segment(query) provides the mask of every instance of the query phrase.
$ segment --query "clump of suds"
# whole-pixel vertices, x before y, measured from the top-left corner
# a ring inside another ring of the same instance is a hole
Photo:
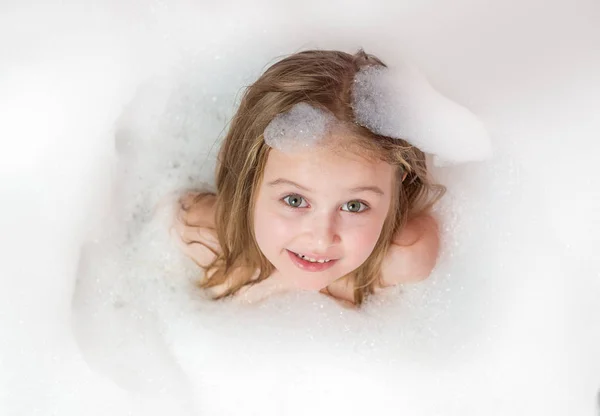
[[[307,103],[302,102],[293,106],[289,111],[277,115],[271,122],[264,131],[264,141],[270,146],[284,152],[291,152],[313,147],[325,137],[336,119],[333,115],[325,110],[316,108]]]
[[[408,66],[403,66],[392,70],[384,67],[370,66],[361,69],[355,77],[352,94],[352,104],[357,123],[367,128],[376,134],[405,140],[425,152],[436,156],[436,162],[455,163],[484,160],[491,155],[491,145],[487,131],[479,119],[467,109],[445,97],[435,90],[417,70]]]

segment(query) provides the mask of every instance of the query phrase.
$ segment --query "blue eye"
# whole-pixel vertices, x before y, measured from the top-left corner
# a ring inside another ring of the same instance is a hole
[[[304,200],[304,198],[298,195],[294,194],[293,195],[289,195],[283,198],[283,201],[288,205],[294,208],[299,208],[304,207],[306,206],[301,206],[301,204]]]
[[[368,206],[362,202],[354,200],[355,201],[350,201],[344,204],[342,207],[346,207],[348,208],[343,210],[354,213],[358,213],[362,212],[367,209],[368,209]]]

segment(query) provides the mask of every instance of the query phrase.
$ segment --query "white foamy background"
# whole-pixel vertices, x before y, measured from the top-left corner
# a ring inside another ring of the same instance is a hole
[[[0,169],[2,273],[0,279],[0,415],[129,415],[312,414],[527,415],[596,415],[600,375],[600,236],[600,180],[594,175],[600,150],[597,111],[600,104],[600,7],[595,1],[546,2],[529,0],[522,2],[378,2],[256,2],[251,6],[233,3],[96,2],[96,6],[2,4],[0,11]],[[343,309],[316,294],[281,297],[255,308],[208,302],[185,289],[194,267],[176,254],[164,235],[165,211],[152,208],[168,191],[212,181],[211,147],[225,126],[240,87],[252,81],[272,58],[306,47],[335,48],[352,52],[361,46],[390,63],[407,58],[421,69],[436,88],[480,116],[492,135],[495,155],[491,162],[439,169],[434,173],[450,190],[439,211],[444,227],[444,250],[438,268],[427,282],[388,293],[357,312]]]

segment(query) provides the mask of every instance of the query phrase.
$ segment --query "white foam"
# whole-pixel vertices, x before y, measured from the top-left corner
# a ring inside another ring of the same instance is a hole
[[[168,3],[108,2],[90,12],[89,5],[36,6],[19,14],[0,13],[2,51],[9,51],[0,81],[1,206],[0,341],[0,415],[96,415],[339,414],[417,414],[422,415],[595,414],[600,377],[600,332],[599,185],[596,172],[600,124],[591,108],[600,108],[598,27],[589,16],[597,15],[599,3],[507,1],[498,9],[472,2],[447,5],[400,3],[402,14],[364,2],[345,8],[319,2],[318,14],[304,3],[259,2],[249,7],[222,2],[209,9],[176,0]],[[495,140],[495,158],[489,162],[433,169],[433,176],[449,188],[437,212],[442,221],[443,253],[432,277],[419,285],[397,288],[374,299],[360,312],[347,311],[318,294],[292,294],[250,307],[206,300],[188,284],[199,270],[172,248],[166,232],[169,214],[152,208],[173,190],[212,183],[212,146],[231,115],[236,91],[256,78],[269,60],[299,48],[298,33],[306,34],[311,46],[352,51],[361,45],[391,64],[409,52],[440,89],[482,114]],[[146,83],[134,98],[132,93],[146,78],[146,71],[122,78],[138,61],[167,66],[168,80]],[[107,234],[87,238],[78,272],[79,249],[92,222]],[[116,224],[110,227],[102,208],[108,206]],[[132,27],[142,36],[128,47]],[[553,58],[556,47],[564,58],[558,66]],[[41,37],[45,42],[36,54],[30,54]],[[106,185],[112,175],[117,185],[108,192]],[[106,168],[113,157],[119,161],[115,169]]]
[[[270,146],[284,152],[291,152],[313,147],[326,136],[333,122],[335,122],[335,117],[328,112],[322,109],[316,108],[305,102],[300,102],[292,107],[289,111],[276,115],[264,131],[264,141]]]
[[[352,94],[354,111],[357,122],[377,134],[406,140],[423,151],[435,155],[440,164],[484,160],[491,156],[491,144],[489,135],[480,120],[467,109],[443,96],[431,86],[416,68],[405,64],[392,69],[378,66],[363,67],[356,75]]]

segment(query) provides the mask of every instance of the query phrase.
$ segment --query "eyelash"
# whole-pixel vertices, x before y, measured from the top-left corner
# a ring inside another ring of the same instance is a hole
[[[294,210],[301,208],[307,208],[305,207],[295,207],[291,206],[287,201],[286,203],[286,199],[292,197],[297,197],[301,199],[305,202],[307,202],[305,198],[297,194],[289,194],[282,198],[281,200],[285,206]],[[365,208],[360,211],[356,211],[358,212],[343,210],[347,212],[354,214],[359,214],[363,213],[369,209],[370,209],[369,205],[363,201],[359,200],[351,200],[347,202],[344,205],[348,204],[350,202],[356,202],[360,203]]]

